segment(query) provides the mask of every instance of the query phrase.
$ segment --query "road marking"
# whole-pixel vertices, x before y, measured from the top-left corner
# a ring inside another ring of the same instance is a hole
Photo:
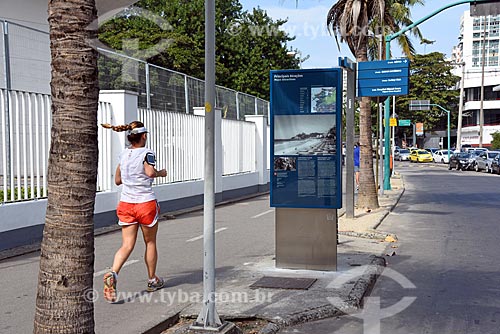
[[[264,212],[263,212],[252,217],[251,218],[251,219],[255,219],[270,213],[274,212],[274,210],[269,210]]]
[[[107,270],[102,270],[98,272],[94,273],[94,277],[97,277],[103,275],[111,270],[109,269],[105,269]],[[129,260],[123,264],[122,268],[129,265],[139,262],[139,260]]]
[[[186,242],[191,242],[196,241],[202,239],[203,239],[204,236],[202,235],[200,236],[199,236],[186,240]],[[222,231],[227,230],[227,227],[223,227],[221,228],[220,228],[216,230],[215,229],[215,233],[218,233]]]

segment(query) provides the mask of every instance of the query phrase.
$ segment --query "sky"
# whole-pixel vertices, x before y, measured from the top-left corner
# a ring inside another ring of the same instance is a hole
[[[339,51],[335,38],[330,35],[326,27],[326,16],[330,8],[337,0],[269,0],[265,1],[251,0],[239,0],[244,9],[251,11],[255,6],[266,10],[267,14],[275,20],[280,19],[288,19],[288,23],[283,26],[290,36],[295,36],[296,39],[288,43],[288,49],[298,49],[302,54],[301,59],[308,57],[302,64],[302,68],[319,68],[338,67],[338,56],[354,58],[346,44],[341,44]],[[419,26],[424,38],[436,42],[431,45],[422,45],[414,39],[413,42],[417,52],[421,54],[437,51],[450,56],[453,48],[458,42],[460,19],[464,11],[469,10],[469,4],[464,4],[447,9],[431,18]],[[416,21],[448,4],[455,2],[457,0],[426,0],[424,6],[416,6],[412,8],[412,20]],[[400,50],[393,46],[393,57],[399,57],[403,56]]]

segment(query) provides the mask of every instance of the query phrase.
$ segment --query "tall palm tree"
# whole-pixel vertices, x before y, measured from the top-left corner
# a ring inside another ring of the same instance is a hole
[[[50,0],[48,7],[51,47],[52,69],[51,91],[52,99],[52,123],[48,175],[48,200],[41,252],[34,324],[34,333],[94,333],[94,310],[92,296],[94,257],[94,232],[93,219],[97,174],[98,151],[97,144],[97,118],[98,96],[97,53],[91,46],[89,42],[97,36],[95,27],[91,24],[97,20],[96,0]]]
[[[369,46],[371,42],[369,35],[370,31],[379,30],[386,33],[399,31],[403,27],[411,24],[410,10],[408,8],[416,4],[423,4],[424,0],[338,0],[330,9],[327,16],[327,25],[338,41],[339,36],[341,42],[346,42],[358,62],[369,61]],[[360,188],[358,198],[358,207],[379,208],[373,168],[372,147],[372,126],[370,97],[362,97],[359,103],[360,111]],[[402,45],[402,50],[410,56],[414,53],[414,48],[407,36],[403,36],[397,40]],[[411,32],[421,37],[419,30],[415,30]],[[371,59],[378,58],[372,55]],[[380,29],[374,29],[377,25]]]

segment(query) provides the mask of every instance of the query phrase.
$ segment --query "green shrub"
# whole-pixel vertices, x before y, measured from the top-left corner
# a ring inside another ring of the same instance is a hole
[[[493,149],[497,150],[500,149],[500,132],[496,131],[498,132],[493,133],[492,136],[493,139],[491,143]]]
[[[30,197],[26,197],[25,194],[25,189],[26,188],[22,187],[21,188],[16,187],[15,189],[14,187],[14,195],[15,201],[26,200],[32,199]],[[7,195],[6,202],[11,202],[12,190],[13,189],[9,188],[7,190]],[[5,201],[4,196],[4,190],[0,188],[0,203],[2,203]],[[31,187],[28,187],[28,196],[30,196],[32,191],[31,192]],[[35,187],[34,190],[35,196],[37,193],[37,187]],[[43,188],[41,188],[39,192],[43,193]],[[19,189],[20,189],[20,198],[18,197],[19,195]]]

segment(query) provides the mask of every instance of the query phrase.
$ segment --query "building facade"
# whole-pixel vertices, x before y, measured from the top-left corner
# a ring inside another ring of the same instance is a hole
[[[464,68],[459,70],[456,74],[464,77],[462,81],[464,85],[464,106],[463,110],[461,144],[469,144],[473,146],[479,146],[480,142],[481,87],[484,86],[484,96],[482,106],[484,116],[483,131],[483,146],[490,146],[493,132],[500,132],[500,92],[493,89],[500,84],[499,47],[500,35],[500,15],[492,15],[472,18],[467,10],[461,18],[459,44],[453,49],[452,56],[453,60],[458,63],[465,63]]]

